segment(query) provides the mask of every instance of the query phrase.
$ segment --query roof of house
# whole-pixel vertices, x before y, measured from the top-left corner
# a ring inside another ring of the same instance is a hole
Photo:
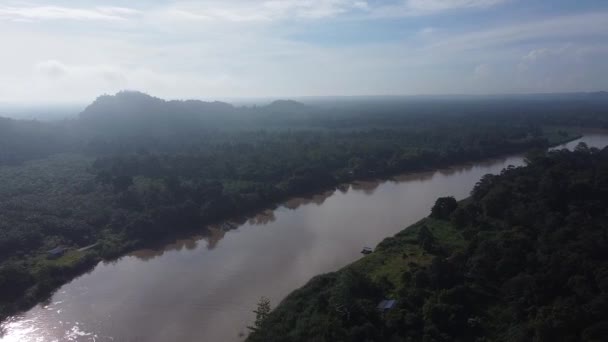
[[[57,254],[62,253],[66,250],[65,249],[64,247],[57,247],[48,251],[49,254]]]
[[[390,299],[392,300],[383,300],[378,304],[377,308],[380,310],[387,310],[393,308],[396,303],[396,300]]]

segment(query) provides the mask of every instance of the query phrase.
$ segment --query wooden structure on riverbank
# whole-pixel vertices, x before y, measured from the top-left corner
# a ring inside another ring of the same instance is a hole
[[[394,308],[396,304],[396,300],[392,299],[385,299],[387,300],[383,300],[378,304],[377,309],[383,313],[384,313],[393,308]]]
[[[52,249],[47,252],[47,258],[50,259],[56,259],[60,257],[65,253],[67,249],[63,247],[59,246],[57,247]]]
[[[362,251],[360,252],[365,255],[370,254],[374,251],[373,250],[371,247],[364,247]]]

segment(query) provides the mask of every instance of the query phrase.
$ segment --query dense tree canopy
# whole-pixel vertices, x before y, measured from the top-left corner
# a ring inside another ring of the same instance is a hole
[[[444,219],[449,218],[453,211],[457,209],[457,202],[454,197],[451,196],[447,197],[442,197],[437,199],[433,207],[432,207],[430,216],[434,218],[440,219]]]

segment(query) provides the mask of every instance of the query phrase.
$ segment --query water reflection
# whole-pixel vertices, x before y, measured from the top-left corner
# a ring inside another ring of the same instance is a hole
[[[205,239],[207,242],[207,249],[212,250],[218,246],[219,241],[223,239],[226,235],[226,231],[219,229],[209,228],[209,233],[206,237],[205,235]]]
[[[265,225],[273,222],[276,221],[276,217],[273,210],[268,209],[259,213],[253,217],[248,220],[249,225]]]
[[[364,181],[359,181],[355,182],[351,185],[351,189],[364,192],[367,195],[372,195],[377,188],[378,188],[382,181],[378,180],[368,180]]]
[[[166,252],[171,251],[193,250],[198,247],[198,241],[206,237],[203,236],[196,235],[192,237],[185,239],[179,239],[171,243],[165,245],[161,248],[153,249],[143,249],[137,250],[129,254],[129,255],[145,261],[161,256]]]
[[[350,188],[350,184],[339,184],[337,187],[337,189],[340,193],[345,194]]]
[[[206,241],[206,248],[212,250],[217,247],[219,242],[223,239],[228,231],[237,229],[246,223],[250,225],[266,225],[275,221],[276,217],[273,210],[267,209],[248,217],[243,217],[221,222],[217,224],[213,224],[204,228],[204,234],[193,235],[185,238],[180,238],[168,243],[164,243],[154,248],[141,249],[130,253],[129,255],[144,261],[147,261],[163,255],[167,252],[189,250],[193,250],[199,247],[199,241]]]
[[[295,197],[288,200],[282,204],[282,206],[292,210],[295,210],[304,205],[307,205],[312,203],[318,206],[322,205],[325,201],[325,200],[331,196],[335,193],[335,188],[324,192],[303,197]]]
[[[317,194],[292,198],[284,202],[281,206],[295,211],[302,206],[313,204],[320,206],[337,191],[342,194],[347,194],[351,191],[362,192],[370,197],[380,185],[387,182],[399,183],[416,182],[424,182],[430,180],[437,174],[444,176],[450,176],[471,171],[474,166],[480,167],[487,167],[498,164],[505,164],[509,157],[502,157],[485,160],[475,163],[465,163],[437,170],[402,174],[394,176],[387,180],[383,179],[375,179],[355,182],[348,184],[340,184],[336,188]],[[276,221],[275,209],[266,209],[251,216],[241,216],[206,227],[204,235],[196,235],[176,240],[153,248],[134,251],[130,255],[145,261],[161,256],[170,251],[192,250],[198,247],[199,241],[203,240],[207,242],[206,247],[211,250],[217,247],[228,231],[237,229],[246,223],[252,226],[266,225]]]

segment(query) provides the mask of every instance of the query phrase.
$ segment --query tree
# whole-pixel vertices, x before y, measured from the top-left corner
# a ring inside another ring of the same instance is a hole
[[[545,149],[541,148],[537,148],[539,149],[533,149],[524,154],[526,155],[525,156],[524,161],[526,165],[528,165],[544,157],[546,153]]]
[[[271,311],[271,304],[269,299],[265,297],[261,297],[257,305],[257,309],[252,311],[256,314],[256,318],[253,326],[250,326],[247,328],[254,332],[259,330],[270,313]]]
[[[577,152],[581,152],[585,153],[589,151],[589,149],[588,145],[584,142],[580,142],[575,148],[576,153]]]
[[[468,214],[466,209],[462,208],[457,208],[451,215],[451,221],[454,226],[458,228],[464,228],[466,225],[469,219]]]
[[[133,185],[133,180],[131,176],[126,176],[123,175],[116,177],[112,180],[112,184],[116,192],[123,192],[127,190],[129,186]]]
[[[454,197],[450,196],[446,197],[441,197],[437,199],[434,206],[432,207],[430,217],[438,219],[448,219],[450,215],[458,206],[457,202]]]
[[[423,225],[420,229],[418,233],[417,238],[419,244],[425,251],[430,252],[434,251],[435,247],[435,238],[431,231],[425,226],[427,225]]]

